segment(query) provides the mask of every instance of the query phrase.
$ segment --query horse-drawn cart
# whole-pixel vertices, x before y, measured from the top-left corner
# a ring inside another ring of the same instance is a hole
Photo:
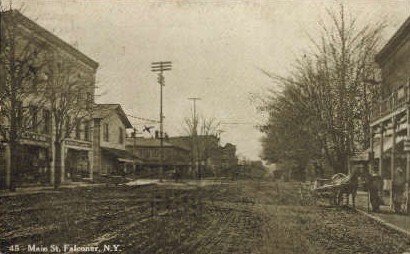
[[[333,177],[329,179],[317,179],[314,183],[312,190],[312,194],[315,199],[320,198],[328,198],[330,205],[339,205],[343,202],[344,193],[347,197],[347,205],[349,202],[349,195],[352,194],[353,207],[355,204],[355,199],[357,188],[357,178],[356,174],[351,174],[347,175],[340,173],[333,175]]]

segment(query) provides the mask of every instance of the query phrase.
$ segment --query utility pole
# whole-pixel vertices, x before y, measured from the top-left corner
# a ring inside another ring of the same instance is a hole
[[[199,166],[199,148],[197,140],[197,128],[198,120],[196,112],[196,102],[197,100],[201,100],[201,98],[197,97],[192,97],[187,99],[190,100],[193,102],[193,128],[192,132],[193,140],[193,152],[195,164],[195,169],[198,174],[199,179],[203,178],[202,177]]]
[[[170,71],[172,68],[172,62],[170,61],[163,61],[159,62],[155,62],[151,63],[151,71],[154,72],[158,73],[158,79],[157,81],[160,86],[160,169],[160,182],[164,181],[163,180],[164,174],[164,161],[163,140],[163,118],[164,120],[163,111],[163,87],[165,86],[165,82],[163,74],[164,71]]]

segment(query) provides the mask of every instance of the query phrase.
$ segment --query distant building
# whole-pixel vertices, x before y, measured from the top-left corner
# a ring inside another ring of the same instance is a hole
[[[238,159],[236,155],[236,146],[230,143],[226,143],[224,147],[220,147],[221,154],[221,158],[220,167],[221,172],[228,173],[234,171],[237,167],[238,163]]]
[[[194,172],[197,174],[201,174],[204,176],[217,176],[226,171],[235,168],[238,162],[236,155],[236,147],[232,144],[228,143],[223,147],[219,145],[219,138],[214,135],[198,135],[195,140],[192,136],[185,136],[169,137],[168,142],[185,147],[190,150],[190,158],[192,171],[198,168],[199,172]]]
[[[142,162],[139,159],[126,149],[126,129],[130,129],[133,127],[119,104],[96,104],[93,109],[94,129],[94,141],[93,145],[94,149],[94,172],[100,174],[122,174],[131,172],[135,172],[137,164]]]
[[[171,143],[166,139],[164,137],[163,146],[163,160],[161,165],[161,146],[159,138],[151,138],[129,137],[126,144],[127,150],[142,160],[142,163],[139,164],[139,170],[152,175],[158,176],[162,164],[165,172],[166,171],[178,172],[180,175],[184,175],[188,174],[190,167],[190,151],[186,146]]]

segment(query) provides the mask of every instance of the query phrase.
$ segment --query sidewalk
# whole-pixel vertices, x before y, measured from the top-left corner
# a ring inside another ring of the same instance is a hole
[[[56,189],[52,186],[33,186],[16,188],[16,191],[12,192],[9,190],[0,190],[0,197],[5,197],[23,195],[29,195],[43,193],[57,193],[65,189],[84,188],[91,187],[91,188],[107,186],[109,183],[100,183],[78,182],[71,182],[63,184]],[[155,184],[156,180],[137,179],[139,180],[133,180],[128,182],[122,185],[135,186],[143,186]]]
[[[32,186],[15,188],[17,189],[13,192],[9,190],[0,190],[0,197],[16,196],[21,195],[27,195],[43,193],[57,193],[61,191],[59,190],[66,189],[80,188],[91,187],[104,186],[107,184],[96,183],[74,182],[70,183],[67,183],[62,185],[56,189],[52,186]]]
[[[368,196],[367,192],[362,191],[358,191],[356,198],[356,208],[366,214],[370,217],[374,217],[377,221],[389,227],[407,234],[410,237],[410,216],[406,215],[396,214],[390,211],[389,202],[388,198],[384,200],[386,205],[380,206],[380,212],[376,213],[372,212],[368,210]],[[371,206],[370,207],[371,210]]]
[[[16,196],[21,195],[29,195],[43,193],[57,193],[64,189],[83,188],[90,187],[92,188],[97,187],[101,187],[109,185],[111,183],[106,183],[74,182],[66,183],[55,189],[51,186],[35,186],[16,188],[16,191],[12,192],[8,190],[0,190],[0,197]],[[214,179],[192,180],[181,180],[177,182],[168,179],[163,181],[162,183],[157,179],[128,179],[128,182],[115,184],[119,186],[136,187],[148,186],[153,185],[166,185],[193,186],[197,186],[202,187],[210,185],[219,185],[222,183],[220,179]]]

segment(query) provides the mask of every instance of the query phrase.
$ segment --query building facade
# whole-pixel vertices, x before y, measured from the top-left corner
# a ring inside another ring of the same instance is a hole
[[[379,174],[384,180],[384,189],[390,191],[390,196],[391,204],[393,207],[393,199],[392,182],[399,180],[405,180],[407,184],[409,180],[410,166],[410,148],[409,144],[410,136],[410,65],[410,17],[405,22],[382,49],[376,56],[376,62],[380,65],[382,77],[381,90],[381,96],[380,100],[373,104],[371,119],[371,139],[369,152],[370,170]],[[398,168],[403,169],[405,173],[398,175]],[[405,189],[408,191],[408,183]]]
[[[220,169],[221,173],[225,174],[231,172],[233,172],[237,167],[238,163],[238,159],[236,155],[236,146],[230,143],[226,143],[224,147],[220,147],[221,153],[221,158]]]
[[[190,150],[183,146],[170,143],[168,140],[164,140],[162,148],[161,147],[161,143],[159,138],[151,138],[131,137],[127,139],[127,150],[143,161],[138,165],[138,169],[143,174],[147,175],[158,176],[162,165],[165,172],[169,172],[176,173],[181,176],[186,176],[188,173],[191,165],[190,156]],[[161,153],[163,153],[162,162],[161,159]]]
[[[124,174],[136,171],[136,167],[141,161],[126,149],[126,130],[133,127],[119,104],[96,104],[94,107],[93,117],[94,121],[94,141],[93,145],[94,149],[94,173],[106,175],[109,174]]]
[[[235,168],[238,162],[236,155],[236,147],[232,144],[228,143],[223,146],[220,145],[219,138],[215,135],[199,135],[195,137],[189,136],[185,136],[171,137],[167,140],[172,144],[176,144],[190,150],[191,174],[199,176],[218,176],[224,173],[224,171]]]
[[[8,143],[10,130],[10,121],[4,114],[0,114],[0,129],[5,130],[0,136],[0,183],[3,188],[9,186],[11,179],[15,185],[33,184],[62,182],[73,177],[73,175],[81,171],[86,175],[90,177],[92,165],[92,133],[93,129],[92,122],[92,106],[94,99],[95,77],[98,64],[94,61],[70,45],[60,39],[17,11],[2,12],[2,18],[9,18],[13,23],[15,30],[18,55],[23,55],[24,49],[21,45],[29,45],[32,53],[41,52],[30,60],[34,62],[42,59],[43,63],[38,66],[29,65],[37,80],[41,78],[46,83],[54,75],[52,71],[54,67],[51,62],[61,64],[69,62],[76,67],[65,74],[67,79],[85,80],[84,87],[78,95],[78,105],[84,105],[81,115],[81,120],[77,119],[78,115],[71,115],[67,111],[67,117],[71,117],[71,121],[76,123],[74,128],[61,129],[67,134],[58,149],[61,155],[61,160],[56,161],[56,144],[60,144],[56,139],[56,119],[60,115],[56,115],[56,111],[52,111],[52,102],[42,94],[37,94],[34,85],[35,81],[22,84],[30,89],[33,85],[33,93],[19,97],[18,106],[19,113],[17,120],[25,122],[24,128],[18,129],[16,168],[16,172],[11,172],[10,144]],[[5,61],[1,61],[0,72],[5,73],[10,67],[3,65]],[[3,79],[0,80],[6,87],[7,75],[2,75]],[[52,61],[45,61],[45,55],[49,56]],[[7,106],[10,101],[5,101],[2,105]],[[59,168],[58,175],[55,168]]]

